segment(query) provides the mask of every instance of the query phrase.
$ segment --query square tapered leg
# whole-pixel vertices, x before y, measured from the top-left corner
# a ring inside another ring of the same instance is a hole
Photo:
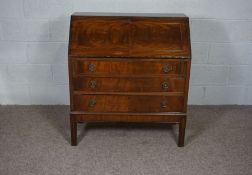
[[[186,122],[186,117],[182,117],[179,124],[179,132],[178,145],[179,147],[183,147],[184,145],[185,134]]]
[[[72,146],[76,146],[77,144],[77,122],[74,117],[74,115],[70,115],[70,120],[71,134],[71,144]]]

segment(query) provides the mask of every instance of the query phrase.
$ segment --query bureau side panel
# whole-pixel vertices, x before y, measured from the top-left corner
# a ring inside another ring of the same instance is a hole
[[[183,63],[187,65],[183,67],[187,70],[183,70],[186,72],[185,82],[184,91],[185,92],[184,95],[184,110],[185,114],[187,112],[188,102],[189,85],[190,76],[191,66],[191,65],[191,59],[189,59],[185,62]]]

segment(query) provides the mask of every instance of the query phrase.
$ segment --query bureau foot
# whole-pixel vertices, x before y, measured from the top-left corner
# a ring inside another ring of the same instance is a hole
[[[72,146],[76,146],[77,144],[77,123],[74,118],[74,116],[70,115],[70,123],[71,127],[70,125],[71,129],[71,144]]]
[[[186,124],[186,117],[182,117],[179,124],[179,134],[178,143],[178,147],[183,147],[184,145],[185,132]]]

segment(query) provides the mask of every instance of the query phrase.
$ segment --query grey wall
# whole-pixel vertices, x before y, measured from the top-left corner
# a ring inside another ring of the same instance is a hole
[[[246,0],[171,0],[167,1],[161,0],[0,0],[0,104],[69,104],[68,92],[67,61],[67,48],[69,21],[70,14],[75,11],[130,12],[146,12],[183,13],[187,14],[190,18],[193,59],[189,99],[189,104],[252,104],[252,0]]]

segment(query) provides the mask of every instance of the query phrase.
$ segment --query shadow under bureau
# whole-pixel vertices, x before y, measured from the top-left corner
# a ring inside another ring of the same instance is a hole
[[[130,13],[126,14],[122,13],[74,13],[71,17],[70,35],[69,42],[69,68],[70,102],[71,145],[77,145],[77,122],[158,122],[179,123],[179,131],[178,146],[184,146],[184,140],[185,134],[188,90],[191,60],[191,54],[189,24],[189,18],[182,14],[143,14],[139,13],[135,14]]]

